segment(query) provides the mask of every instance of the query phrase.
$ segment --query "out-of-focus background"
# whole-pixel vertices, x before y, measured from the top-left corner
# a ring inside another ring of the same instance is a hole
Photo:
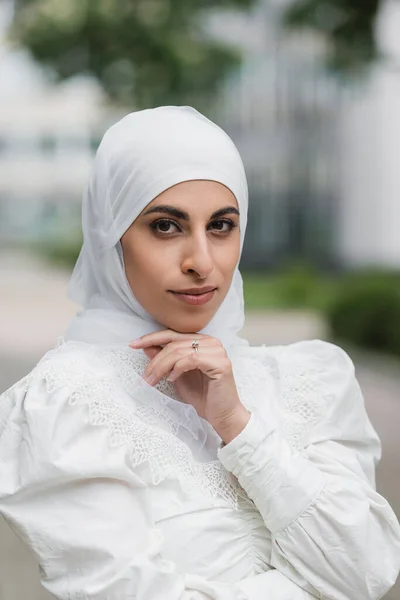
[[[249,225],[242,263],[247,311],[245,333],[253,343],[279,344],[316,337],[336,341],[347,349],[355,363],[370,417],[382,440],[383,457],[378,470],[378,487],[400,515],[400,214],[400,4],[399,0],[120,0],[0,0],[0,392],[23,376],[56,341],[77,308],[66,299],[66,285],[80,246],[80,203],[95,151],[106,128],[129,111],[164,104],[192,104],[226,129],[239,148],[247,170],[250,193]],[[37,587],[35,562],[4,525],[0,523],[0,600],[37,600],[49,597]],[[390,592],[386,600],[400,600],[400,586]]]

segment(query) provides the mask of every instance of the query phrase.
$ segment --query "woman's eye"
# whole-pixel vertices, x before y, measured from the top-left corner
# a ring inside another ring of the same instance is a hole
[[[218,220],[213,222],[210,226],[213,230],[220,232],[226,233],[232,230],[235,225],[232,221],[224,219],[222,220]]]
[[[155,222],[151,224],[151,228],[157,232],[157,233],[168,234],[175,233],[176,230],[178,230],[178,225],[172,221],[164,219]]]

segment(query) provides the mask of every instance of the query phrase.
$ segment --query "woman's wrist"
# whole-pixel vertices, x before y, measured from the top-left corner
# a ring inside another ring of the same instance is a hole
[[[223,441],[224,445],[228,444],[230,442],[240,434],[246,426],[252,414],[241,404],[240,407],[231,415],[217,423],[212,423],[213,427]]]

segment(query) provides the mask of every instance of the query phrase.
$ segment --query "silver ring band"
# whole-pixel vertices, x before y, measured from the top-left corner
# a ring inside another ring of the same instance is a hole
[[[196,353],[199,353],[199,341],[197,340],[193,340],[191,346],[192,344],[192,347]]]

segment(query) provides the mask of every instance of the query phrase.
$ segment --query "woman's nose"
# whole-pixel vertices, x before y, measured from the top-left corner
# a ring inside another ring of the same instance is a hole
[[[214,268],[214,262],[209,242],[205,236],[200,238],[194,239],[188,244],[182,264],[182,271],[185,273],[194,272],[200,279],[205,279],[210,275]]]

